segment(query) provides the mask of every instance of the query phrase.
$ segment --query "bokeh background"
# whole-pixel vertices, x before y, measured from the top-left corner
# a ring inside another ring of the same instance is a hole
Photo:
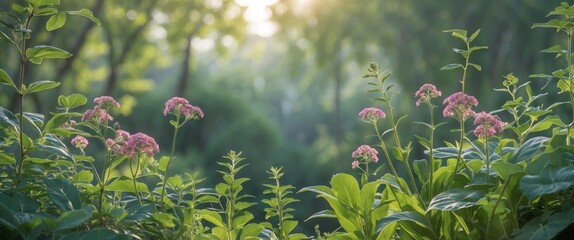
[[[47,44],[56,46],[75,54],[69,59],[48,61],[44,64],[27,68],[27,81],[50,80],[61,82],[61,88],[28,98],[24,111],[38,111],[46,114],[55,111],[57,96],[79,92],[91,98],[107,94],[119,100],[121,108],[112,113],[123,128],[131,132],[141,131],[155,137],[164,155],[168,154],[173,129],[162,113],[164,102],[172,96],[185,97],[205,111],[205,118],[188,124],[182,129],[176,148],[177,157],[172,166],[176,174],[197,171],[205,178],[204,187],[211,187],[220,180],[217,162],[231,149],[242,151],[250,166],[242,173],[253,181],[245,191],[259,197],[268,178],[266,170],[273,166],[284,166],[284,182],[297,188],[326,183],[337,172],[357,173],[351,170],[351,153],[358,145],[375,143],[371,129],[359,120],[357,113],[367,106],[383,107],[370,99],[377,96],[367,92],[367,80],[361,78],[372,60],[392,72],[395,112],[400,115],[408,115],[399,127],[402,139],[413,142],[413,159],[424,159],[423,151],[414,136],[427,134],[426,130],[411,122],[428,120],[428,110],[415,107],[414,91],[427,82],[437,85],[445,97],[459,90],[461,71],[440,71],[443,65],[463,61],[451,48],[464,48],[462,43],[442,30],[457,28],[481,31],[474,44],[489,46],[488,50],[475,52],[471,59],[482,66],[482,72],[471,70],[467,79],[467,92],[479,99],[478,112],[497,110],[508,97],[491,89],[501,87],[504,74],[513,73],[524,83],[531,74],[552,72],[566,64],[539,51],[557,44],[565,44],[566,38],[549,29],[531,29],[534,23],[546,21],[545,15],[562,1],[552,0],[478,0],[470,1],[448,0],[126,0],[119,1],[102,0],[62,1],[64,9],[89,8],[101,22],[100,27],[86,19],[69,16],[67,25],[51,34],[44,29],[46,18],[33,22],[34,35],[31,45]],[[302,202],[295,205],[298,220],[302,221],[315,212],[327,208],[309,192],[296,195]],[[15,76],[19,62],[13,49],[2,43],[0,47],[0,67]],[[6,88],[0,88],[0,105],[12,109],[16,107],[15,94]],[[535,93],[556,92],[556,88],[544,80],[532,80]],[[329,229],[330,221],[309,220],[300,231],[312,233],[314,224]],[[561,95],[542,97],[537,103],[546,105],[563,100]],[[438,132],[437,146],[453,134],[446,130]],[[15,0],[2,0],[0,11],[8,9]],[[556,108],[559,114],[572,114],[568,108]]]

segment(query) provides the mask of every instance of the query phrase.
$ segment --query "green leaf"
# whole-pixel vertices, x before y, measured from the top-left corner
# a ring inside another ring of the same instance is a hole
[[[36,92],[43,91],[54,88],[60,85],[60,83],[51,81],[39,81],[31,83],[25,91],[24,94],[28,94]]]
[[[455,63],[451,64],[448,64],[440,68],[442,69],[439,70],[451,70],[459,68],[463,68],[465,67],[461,64]]]
[[[423,228],[424,232],[416,233],[421,238],[428,237],[432,239],[437,237],[433,237],[432,226],[426,216],[418,212],[411,211],[402,212],[394,213],[381,219],[377,223],[377,232],[381,231],[390,224],[394,222],[409,221],[417,224]]]
[[[152,215],[152,219],[156,221],[162,225],[163,226],[168,228],[172,228],[176,226],[174,222],[176,219],[173,215],[166,213],[153,213]]]
[[[545,169],[543,169],[539,175],[527,175],[523,177],[520,182],[520,190],[530,201],[540,196],[559,192],[563,190],[567,189],[574,184],[574,167],[573,165],[562,168],[556,168],[548,165]]]
[[[19,121],[18,119],[13,113],[6,109],[0,106],[0,126],[6,127],[7,125],[11,126],[18,131],[19,131]]]
[[[494,169],[503,180],[508,181],[509,177],[515,174],[523,172],[523,168],[520,165],[502,161],[498,161],[491,164],[493,169]]]
[[[32,48],[28,48],[26,51],[26,55],[29,60],[33,63],[38,64],[40,64],[44,58],[67,58],[73,55],[63,50],[56,47],[43,45],[39,45]]]
[[[164,157],[161,157],[159,161],[158,170],[162,172],[165,172],[167,168],[168,162],[170,159],[170,157],[166,156],[162,156]]]
[[[479,29],[475,31],[471,36],[468,41],[468,42],[472,42],[479,34],[480,33],[480,29]]]
[[[117,233],[117,232],[109,229],[99,228],[87,230],[84,231],[74,232],[63,236],[58,240],[130,240],[133,238],[129,236]]]
[[[73,15],[77,15],[85,17],[89,19],[93,22],[97,24],[98,25],[100,25],[100,20],[95,17],[94,16],[91,10],[87,9],[82,9],[78,11],[66,11],[67,14]]]
[[[357,180],[352,176],[348,174],[337,174],[331,178],[331,185],[335,196],[341,203],[349,207],[356,207],[358,204],[358,199],[360,191],[359,190],[359,186]]]
[[[89,183],[93,180],[94,176],[94,175],[91,171],[87,170],[82,170],[76,174],[73,179],[77,182],[82,182]]]
[[[71,94],[73,95],[65,96],[62,95],[58,97],[58,102],[60,106],[70,109],[85,105],[87,102],[87,98],[84,96],[80,94]]]
[[[93,212],[95,209],[95,207],[91,205],[89,205],[77,210],[67,211],[63,213],[55,220],[56,224],[55,231],[59,231],[73,228],[77,227],[81,225],[92,217]]]
[[[451,33],[452,36],[460,39],[464,41],[464,42],[468,42],[467,35],[467,31],[462,29],[452,29],[448,30],[444,30],[443,32]]]
[[[427,211],[434,209],[445,211],[454,211],[470,207],[477,205],[477,202],[481,199],[486,195],[483,191],[473,190],[469,190],[458,188],[454,188],[436,195],[431,201],[429,207]]]
[[[119,192],[128,192],[135,193],[134,185],[133,184],[133,180],[129,179],[119,179],[115,181],[106,186],[106,190],[114,191]],[[136,185],[137,188],[140,193],[144,193],[149,192],[147,185],[141,182],[137,182]]]
[[[480,65],[472,63],[470,63],[468,64],[476,69],[476,70],[481,71],[481,69],[482,69]]]
[[[12,87],[17,90],[19,90],[18,89],[11,78],[4,70],[0,69],[0,84],[3,84],[8,85]]]
[[[522,229],[520,229],[519,234],[513,238],[518,240],[527,239],[552,239],[556,236],[563,230],[571,224],[574,223],[574,209],[571,208],[563,212],[559,212],[546,217],[548,215],[543,215],[535,218],[526,223]]]
[[[311,216],[305,220],[305,222],[311,219],[316,218],[337,218],[337,216],[335,212],[331,210],[325,210],[314,213],[312,216]]]
[[[518,163],[524,161],[530,161],[534,155],[538,153],[548,139],[547,137],[541,137],[535,137],[527,140],[523,145],[519,147],[508,161],[508,162],[513,163]]]
[[[70,119],[70,114],[64,113],[60,113],[62,114],[55,114],[46,124],[44,128],[44,132],[46,133],[50,133],[53,132],[51,131],[60,127],[66,122]]]
[[[241,231],[240,238],[238,239],[257,239],[257,236],[263,231],[264,227],[258,224],[251,223],[251,224],[246,225]]]
[[[127,209],[128,215],[120,220],[121,223],[129,223],[141,221],[145,220],[150,218],[152,213],[155,211],[154,205],[152,204],[146,204],[142,205],[135,205]]]
[[[17,46],[15,42],[3,32],[1,30],[0,33],[0,40],[5,41],[9,43],[14,46]]]
[[[531,129],[530,128],[530,132],[537,132],[547,130],[551,128],[554,125],[561,127],[566,127],[566,126],[562,121],[559,116],[555,115],[551,115],[533,125]]]
[[[203,219],[208,220],[206,221],[210,222],[216,226],[220,227],[225,228],[225,225],[221,217],[217,212],[209,210],[203,209],[199,211],[199,213]]]
[[[60,0],[28,0],[29,3],[36,7],[46,6],[51,5],[58,5],[60,4]]]
[[[59,209],[64,211],[80,209],[81,205],[80,193],[76,187],[72,183],[65,179],[55,179],[45,178],[44,181],[48,195],[53,204],[59,208]]]
[[[254,218],[252,214],[246,211],[241,211],[240,214],[236,215],[233,220],[232,223],[232,228],[235,229],[239,229],[245,226],[248,222]]]
[[[377,190],[382,182],[383,181],[373,181],[364,185],[362,189],[360,190],[359,199],[359,207],[363,212],[367,212],[371,210],[373,206],[374,200],[375,202],[375,197]]]
[[[13,154],[8,154],[0,153],[0,165],[7,164],[15,164],[16,162],[15,158],[14,158]]]
[[[66,13],[62,12],[58,12],[57,14],[51,16],[48,20],[46,24],[46,28],[48,31],[52,31],[60,28],[65,24],[66,20]]]

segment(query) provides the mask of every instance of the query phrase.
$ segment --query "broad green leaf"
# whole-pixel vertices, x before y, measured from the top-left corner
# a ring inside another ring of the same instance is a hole
[[[317,193],[315,194],[319,194],[319,196],[326,198],[336,199],[335,194],[334,194],[332,189],[325,186],[320,185],[318,186],[313,186],[302,188],[299,192],[299,193],[304,192],[308,192],[306,191]]]
[[[515,237],[513,239],[521,240],[526,239],[530,240],[543,239],[553,239],[557,235],[564,229],[574,222],[574,209],[571,208],[563,212],[559,212],[551,215],[546,219],[545,215],[537,217],[533,219],[526,223],[522,229],[520,229],[519,234]]]
[[[59,240],[130,240],[133,238],[128,235],[124,235],[117,232],[109,229],[99,228],[87,230],[84,231],[74,232],[62,236]]]
[[[44,128],[44,132],[47,133],[51,133],[52,131],[53,130],[59,128],[71,118],[70,114],[65,113],[61,113],[59,114],[55,114],[46,124]]]
[[[162,172],[165,172],[167,168],[168,162],[170,159],[170,157],[168,156],[164,156],[162,157],[161,157],[159,161],[158,170]]]
[[[0,151],[0,165],[7,164],[15,164],[16,162],[15,158],[14,158],[13,154],[9,154],[1,153]]]
[[[251,223],[251,224],[246,225],[241,231],[240,238],[238,239],[258,239],[257,236],[263,231],[264,227],[258,224]]]
[[[77,15],[85,17],[90,19],[90,20],[98,25],[100,25],[100,20],[95,17],[94,16],[91,10],[87,9],[82,9],[78,11],[66,11],[67,14],[73,15]]]
[[[55,231],[59,231],[77,227],[81,225],[92,217],[93,212],[95,209],[95,207],[91,205],[88,205],[80,209],[63,212],[56,220],[56,226]]]
[[[66,211],[80,209],[81,205],[80,193],[76,187],[72,183],[65,179],[55,179],[46,178],[44,181],[48,195],[53,204],[61,210]]]
[[[523,172],[523,168],[519,165],[518,164],[514,164],[502,161],[499,161],[492,163],[492,167],[498,174],[503,180],[507,181],[509,177],[515,174]]]
[[[127,209],[128,214],[123,218],[119,220],[122,223],[128,223],[142,221],[150,218],[155,209],[153,204],[145,204],[143,205],[135,205]]]
[[[239,229],[241,228],[251,220],[254,218],[252,214],[246,211],[241,211],[240,214],[236,215],[233,220],[232,223],[232,228],[235,229]]]
[[[528,162],[532,160],[532,157],[540,151],[544,144],[549,138],[540,136],[542,137],[535,137],[527,140],[523,145],[519,147],[508,161],[508,162],[513,163],[518,163],[524,161],[528,161]]]
[[[60,12],[56,14],[51,16],[48,20],[46,24],[46,28],[48,31],[52,31],[60,28],[65,24],[66,20],[66,13],[62,12]]]
[[[529,200],[533,200],[537,197],[548,194],[556,193],[561,191],[567,189],[574,184],[574,166],[570,166],[562,168],[557,168],[549,166],[541,171],[539,175],[527,175],[523,177],[520,182],[520,187],[519,187],[522,192]]]
[[[89,183],[93,181],[94,175],[91,171],[87,170],[82,170],[76,174],[73,179],[77,182],[82,182]]]
[[[355,208],[358,204],[359,190],[359,186],[357,180],[352,176],[348,174],[337,174],[331,178],[331,182],[332,188],[336,198],[343,204],[349,207]]]
[[[129,179],[119,179],[115,181],[106,186],[106,190],[114,191],[119,192],[128,192],[135,193],[134,185],[133,184],[133,180]],[[138,192],[143,193],[149,192],[147,185],[141,182],[136,182],[136,185]]]
[[[15,213],[12,208],[3,202],[0,202],[0,223],[2,223],[2,225],[14,230],[20,225],[20,223],[16,215],[16,211]]]
[[[25,92],[25,94],[29,94],[32,93],[46,90],[54,88],[60,85],[60,83],[51,81],[36,81],[38,82],[34,82],[29,85]]]
[[[7,74],[4,70],[0,69],[0,84],[3,84],[8,85],[12,87],[17,90],[18,89],[15,84],[11,77]]]
[[[19,131],[19,121],[18,119],[13,113],[6,109],[1,106],[0,107],[0,126],[7,127],[7,125],[12,126],[15,130]]]
[[[29,3],[36,7],[46,6],[51,5],[58,5],[60,4],[60,0],[28,0]]]
[[[432,226],[426,216],[418,212],[408,211],[395,213],[381,219],[377,223],[377,232],[381,231],[390,224],[394,222],[407,221],[412,222],[419,225],[424,232],[416,233],[422,238],[430,238],[432,239],[437,237],[433,235]]]
[[[373,207],[377,190],[382,182],[383,181],[373,181],[364,185],[359,194],[359,209],[366,213],[370,211]]]
[[[210,222],[216,226],[223,228],[225,228],[225,225],[221,217],[217,212],[205,209],[198,211],[202,218]]]
[[[60,106],[70,109],[85,105],[87,102],[87,98],[84,96],[80,94],[71,94],[73,95],[65,96],[62,95],[58,97],[58,102]]]
[[[482,69],[483,68],[479,65],[474,63],[470,63],[468,64],[476,69],[476,70],[481,71]]]
[[[477,205],[477,202],[481,199],[486,195],[483,191],[462,189],[458,188],[454,188],[436,195],[431,201],[429,207],[427,211],[434,209],[445,211],[455,211]]]
[[[164,227],[168,228],[172,228],[176,226],[174,222],[176,219],[173,215],[166,213],[153,213],[152,215],[152,219],[156,221],[162,225]]]
[[[562,121],[559,116],[555,115],[551,115],[533,125],[533,126],[530,130],[530,132],[536,132],[543,131],[549,129],[554,125],[562,127],[565,127],[565,125]]]
[[[28,48],[26,51],[26,55],[29,60],[33,63],[38,64],[40,64],[44,58],[67,58],[73,55],[63,50],[56,47],[43,45],[39,45],[32,48]]]

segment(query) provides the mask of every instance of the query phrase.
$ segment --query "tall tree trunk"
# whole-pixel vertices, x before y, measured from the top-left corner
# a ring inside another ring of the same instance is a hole
[[[193,32],[188,36],[187,40],[187,44],[185,49],[184,58],[182,64],[182,66],[179,79],[175,90],[175,96],[177,96],[184,97],[187,87],[189,79],[190,71],[190,65],[192,54],[192,40],[194,36]]]
[[[135,43],[136,41],[147,27],[151,21],[146,21],[139,26],[132,32],[128,36],[123,43],[121,51],[118,57],[115,59],[115,54],[113,42],[115,36],[111,30],[110,26],[106,26],[107,34],[107,39],[110,49],[110,59],[109,63],[110,71],[102,95],[112,95],[112,93],[117,84],[118,75],[120,74],[120,70],[124,63],[128,55],[136,44]],[[149,16],[157,3],[157,1],[153,1],[147,8],[145,12],[147,16]]]
[[[338,41],[335,46],[335,52],[334,67],[333,71],[335,83],[334,100],[333,125],[335,143],[337,148],[337,154],[338,158],[341,158],[341,150],[342,152],[341,146],[342,138],[343,132],[342,134],[341,111],[341,98],[342,80],[343,82],[342,75],[342,64],[341,53],[342,55],[341,43],[342,42]]]
[[[74,55],[64,60],[64,63],[59,67],[54,79],[54,81],[59,81],[63,86],[64,82],[64,76],[68,73],[76,59],[79,54],[85,45],[88,34],[90,31],[96,24],[91,21],[87,21],[83,28],[79,34],[75,36],[76,41],[74,43],[71,49],[68,51]],[[100,12],[103,7],[104,0],[97,0],[91,10],[96,18]],[[62,87],[58,87],[60,88],[56,88],[56,95],[60,95],[62,92]]]

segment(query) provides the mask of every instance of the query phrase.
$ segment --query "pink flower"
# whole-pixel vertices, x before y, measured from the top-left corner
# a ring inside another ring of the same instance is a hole
[[[113,98],[109,96],[102,96],[98,97],[93,100],[94,102],[95,103],[102,108],[105,109],[109,107],[114,106],[119,108],[120,106],[120,104]]]
[[[111,121],[114,119],[107,113],[107,111],[99,106],[96,106],[92,109],[88,110],[84,113],[82,117],[82,121],[93,121],[97,123],[104,123],[106,120]]]
[[[88,145],[89,143],[87,139],[81,136],[78,135],[71,140],[71,144],[72,144],[76,147],[81,149],[85,149]]]
[[[443,111],[443,116],[448,117],[454,117],[460,120],[464,120],[470,116],[474,116],[475,112],[471,108],[478,105],[478,101],[474,97],[461,92],[457,92],[450,96],[445,99],[443,104],[447,105]]]
[[[131,135],[126,131],[120,129],[116,131],[116,135],[115,139],[108,138],[106,141],[106,144],[109,150],[111,150],[114,154],[119,155],[127,155],[126,149],[127,147],[127,143]]]
[[[377,108],[372,107],[368,107],[359,112],[359,114],[358,114],[361,118],[362,121],[369,122],[375,122],[379,119],[384,118],[386,117],[385,113],[381,110]]]
[[[367,163],[371,161],[376,162],[378,162],[378,156],[377,158],[378,151],[371,147],[367,145],[361,145],[352,153],[352,157],[355,159],[363,159]]]
[[[145,134],[141,133],[137,133],[132,135],[131,135],[126,143],[125,147],[123,149],[123,154],[131,158],[137,156],[141,154],[145,154],[149,157],[152,157],[154,152],[159,153],[159,147],[153,138]]]
[[[431,99],[442,95],[442,92],[437,90],[435,85],[427,83],[420,87],[420,89],[415,93],[415,97],[418,98],[416,102],[416,106],[418,106],[423,102],[430,102]]]
[[[473,130],[474,135],[482,139],[491,137],[496,134],[499,134],[503,132],[503,123],[497,116],[489,114],[485,112],[481,112],[477,114],[473,125],[478,125],[474,131]]]
[[[352,163],[352,169],[354,169],[358,167],[360,163],[358,160],[354,160]]]
[[[185,98],[178,97],[174,97],[165,102],[165,107],[163,112],[165,117],[169,113],[176,115],[182,114],[188,119],[198,119],[204,117],[204,113],[199,107],[191,105]]]

